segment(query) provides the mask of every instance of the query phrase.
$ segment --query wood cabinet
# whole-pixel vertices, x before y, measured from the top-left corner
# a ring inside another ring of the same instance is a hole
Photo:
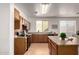
[[[14,29],[20,29],[20,20],[14,20]]]
[[[15,17],[14,22],[14,29],[16,30],[17,29],[22,30],[23,21],[23,17],[19,16],[19,20],[18,21]]]
[[[19,20],[20,13],[15,7],[14,9],[14,18],[18,20]]]
[[[14,54],[17,55],[22,55],[26,52],[27,48],[27,38],[19,37],[17,38],[15,38],[14,41]]]
[[[15,7],[14,9],[14,29],[20,29],[20,16],[19,12]]]
[[[28,46],[30,46],[30,41],[29,40],[31,38],[17,37],[17,38],[14,38],[14,53],[15,55],[23,55],[26,51],[28,49]],[[28,25],[27,25],[28,24],[25,18],[21,16],[20,12],[16,8],[14,8],[14,35],[16,35],[16,32],[22,31],[23,29],[26,30]],[[27,40],[27,39],[29,39]],[[28,41],[28,42],[27,42]]]
[[[30,30],[30,22],[25,19],[25,18],[21,16],[19,11],[15,8],[14,9],[14,29],[17,30],[15,29],[22,30],[23,26],[22,28],[22,25],[26,26],[27,30]]]
[[[49,51],[50,55],[57,55],[57,45],[49,39],[48,38],[48,43]]]
[[[22,30],[22,22],[23,18],[24,17],[20,16],[20,30]]]
[[[48,39],[47,34],[33,34],[32,37],[32,43],[47,43],[48,41]]]
[[[39,41],[38,42],[39,38],[38,40],[39,36],[38,34],[36,35],[37,34],[32,34],[32,43],[38,43]]]
[[[78,55],[78,46],[76,45],[65,45],[67,46],[61,45],[63,46],[58,46],[58,54],[61,55]]]
[[[50,40],[48,40],[48,42],[49,54],[52,55],[52,45]]]
[[[27,36],[27,47],[29,50],[30,44],[31,46],[32,35],[28,35],[30,36]]]
[[[48,39],[48,43],[49,51],[50,55],[77,55],[78,53],[78,45],[59,45],[55,43],[55,42],[50,39]]]

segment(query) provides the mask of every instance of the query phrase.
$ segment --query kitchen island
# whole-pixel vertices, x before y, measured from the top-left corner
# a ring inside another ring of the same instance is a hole
[[[58,36],[48,36],[48,43],[49,51],[50,55],[78,55],[78,42],[77,38],[73,37],[73,40],[72,41],[67,38],[65,40],[61,40]]]

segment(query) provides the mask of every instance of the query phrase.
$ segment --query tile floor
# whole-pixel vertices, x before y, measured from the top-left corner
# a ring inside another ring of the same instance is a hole
[[[49,55],[49,53],[48,44],[46,43],[32,43],[30,48],[29,49],[24,55]]]

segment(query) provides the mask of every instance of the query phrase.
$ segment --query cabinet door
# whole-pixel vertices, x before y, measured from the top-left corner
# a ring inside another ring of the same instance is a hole
[[[57,49],[56,49],[52,46],[51,52],[52,50],[51,54],[53,55],[57,55]]]
[[[47,35],[43,34],[33,34],[32,38],[32,42],[37,43],[47,43],[48,42],[48,38]]]
[[[39,38],[38,41],[39,43],[43,43],[44,41],[43,35],[41,34],[39,34],[38,37]]]
[[[25,47],[25,50],[24,51],[26,52],[28,48],[27,46],[28,44],[26,37],[25,40],[25,45],[24,43]]]
[[[20,20],[14,20],[14,29],[20,29]]]
[[[47,43],[48,42],[48,38],[47,34],[45,34],[44,33],[43,38],[44,41],[42,42]]]
[[[39,34],[39,43],[47,43],[47,40],[48,38],[46,34]]]
[[[39,35],[37,34],[33,34],[32,37],[32,43],[39,43]]]
[[[19,12],[15,7],[14,9],[14,18],[18,20],[19,20]]]
[[[48,42],[49,54],[52,55],[52,46],[50,42],[50,38],[48,41]]]
[[[58,46],[58,55],[78,55],[78,45],[60,45],[62,46]]]
[[[25,39],[23,38],[15,38],[14,43],[14,50],[15,48],[14,53],[16,55],[23,55],[25,52]]]
[[[23,19],[21,15],[20,17],[20,30],[22,30],[22,23]]]
[[[52,50],[51,54],[52,52],[52,55],[57,55],[57,46],[52,40],[51,42],[51,46]]]
[[[49,51],[50,55],[57,55],[57,46],[54,44],[53,43],[50,39],[48,39],[48,43]]]

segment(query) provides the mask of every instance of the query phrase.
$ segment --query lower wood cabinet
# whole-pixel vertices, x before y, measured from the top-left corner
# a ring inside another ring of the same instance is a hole
[[[17,38],[15,38],[14,41],[14,54],[17,55],[22,55],[26,52],[27,48],[27,38],[19,37]]]
[[[48,35],[46,34],[32,34],[32,43],[47,43],[48,41]]]
[[[58,46],[58,54],[61,55],[78,55],[78,46],[76,45],[69,45],[63,46],[65,45],[61,46]]]
[[[32,34],[32,43],[38,43],[39,41],[39,35],[37,34]]]
[[[27,48],[28,50],[31,45],[32,35],[29,35],[27,38]]]
[[[51,45],[50,40],[48,40],[48,42],[49,54],[52,55],[52,43]]]
[[[50,55],[57,55],[57,45],[49,39],[48,38],[48,42],[49,52]]]

